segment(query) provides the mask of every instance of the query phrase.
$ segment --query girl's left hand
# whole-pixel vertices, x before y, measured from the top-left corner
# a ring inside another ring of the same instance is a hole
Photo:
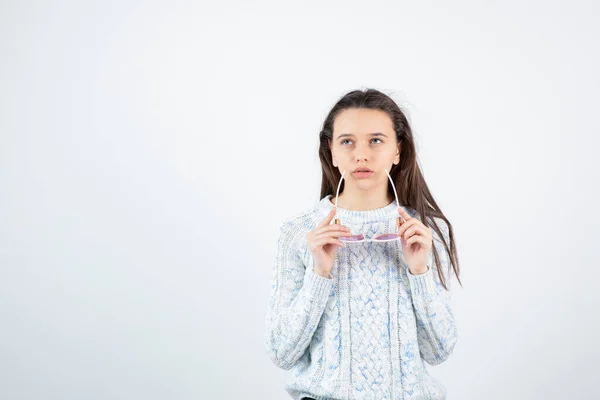
[[[415,275],[424,273],[428,271],[429,254],[433,245],[433,240],[432,229],[425,226],[419,219],[411,217],[399,206],[399,212],[406,222],[402,223],[399,227],[398,235],[401,239],[404,260],[408,265],[411,273]]]

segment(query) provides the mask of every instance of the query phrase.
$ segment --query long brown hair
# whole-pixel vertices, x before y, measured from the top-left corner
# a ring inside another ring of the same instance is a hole
[[[435,231],[441,239],[449,258],[450,262],[458,281],[462,285],[459,276],[459,264],[452,226],[440,209],[433,197],[427,185],[417,162],[415,144],[411,127],[406,116],[399,106],[387,95],[375,89],[353,90],[344,95],[333,107],[325,119],[320,135],[319,156],[322,168],[322,178],[320,200],[329,194],[334,195],[341,177],[339,170],[333,164],[329,143],[333,141],[333,124],[338,114],[347,109],[360,108],[379,110],[386,112],[391,118],[401,152],[400,163],[393,166],[389,172],[396,187],[398,199],[401,204],[412,208],[417,212],[421,222]],[[448,290],[444,275],[441,269],[439,256],[435,245],[432,249],[440,280],[445,289]],[[434,219],[436,217],[442,219],[447,225],[450,243],[447,243],[439,227]],[[388,181],[388,193],[393,194],[392,184]],[[343,180],[339,191],[342,192],[345,184]]]

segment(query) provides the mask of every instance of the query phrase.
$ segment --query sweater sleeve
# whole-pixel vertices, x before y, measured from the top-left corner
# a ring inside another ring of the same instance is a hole
[[[439,278],[432,251],[429,255],[429,270],[423,274],[413,275],[407,267],[407,273],[410,284],[417,326],[417,338],[421,356],[429,365],[437,365],[445,361],[452,353],[458,338],[458,331],[450,303],[451,297],[449,292],[443,287]],[[451,275],[448,271],[451,267],[448,253],[436,232],[433,230],[433,244],[437,249],[446,284],[450,288]],[[439,219],[438,224],[447,242],[449,235],[447,225],[443,220]]]
[[[270,291],[266,321],[265,342],[266,351],[275,365],[286,370],[290,369],[297,363],[308,347],[327,304],[333,285],[333,279],[320,276],[311,267],[307,269],[302,260],[301,244],[306,240],[300,224],[285,222],[280,226],[276,252],[271,270]]]

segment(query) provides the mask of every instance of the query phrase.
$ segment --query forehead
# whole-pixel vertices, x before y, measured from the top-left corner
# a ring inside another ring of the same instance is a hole
[[[380,132],[390,136],[394,132],[392,120],[386,112],[378,110],[359,108],[361,109],[347,109],[338,114],[333,125],[334,137],[344,134],[350,134],[356,136],[366,136],[376,132]]]

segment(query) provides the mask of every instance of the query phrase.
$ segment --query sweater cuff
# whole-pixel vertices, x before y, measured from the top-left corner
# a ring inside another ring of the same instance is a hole
[[[308,268],[307,272],[305,276],[305,280],[304,284],[312,295],[317,298],[324,297],[328,298],[331,292],[333,285],[333,279],[324,277],[316,273],[313,268]],[[331,274],[328,275],[331,277]]]
[[[422,274],[417,275],[413,275],[407,267],[407,273],[413,295],[424,298],[430,298],[436,295],[436,283],[433,276],[433,268],[429,267],[428,271]]]

